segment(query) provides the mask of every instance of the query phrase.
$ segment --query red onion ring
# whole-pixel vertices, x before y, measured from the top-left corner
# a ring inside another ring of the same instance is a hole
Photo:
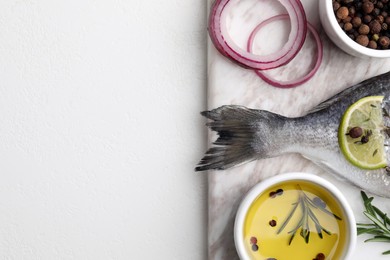
[[[291,29],[287,43],[283,47],[282,49],[275,53],[261,56],[250,53],[238,47],[229,36],[225,22],[222,18],[223,13],[230,0],[216,0],[211,8],[209,20],[209,35],[215,47],[221,54],[235,62],[241,66],[248,68],[259,70],[263,70],[275,68],[283,65],[289,62],[297,55],[303,44],[306,36],[307,28],[306,16],[302,5],[299,0],[278,0],[286,9],[290,18],[291,24]]]
[[[310,23],[306,23],[308,24],[308,28],[315,40],[317,48],[317,53],[316,62],[313,68],[305,75],[299,78],[293,80],[285,81],[280,81],[258,70],[254,71],[258,76],[271,85],[276,87],[283,88],[290,88],[295,87],[306,82],[307,81],[312,78],[319,68],[322,60],[323,54],[323,47],[318,33],[314,27]],[[252,32],[249,37],[247,45],[247,50],[252,53],[252,47],[255,36],[262,27],[274,21],[279,20],[284,20],[289,18],[287,14],[280,14],[282,15],[277,15],[261,22]]]

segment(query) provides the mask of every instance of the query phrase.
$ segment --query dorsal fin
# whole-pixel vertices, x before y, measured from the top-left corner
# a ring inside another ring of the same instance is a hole
[[[360,84],[359,84],[352,87],[340,92],[334,96],[322,102],[315,107],[308,111],[308,114],[316,112],[329,107],[338,102],[339,100],[348,95]]]
[[[388,78],[390,78],[390,72],[384,74],[365,80],[346,89],[338,93],[332,97],[324,101],[309,111],[308,114],[316,112],[329,107],[343,99],[355,102],[352,99],[359,99],[365,96],[369,95],[369,93],[364,86],[367,85],[372,85],[372,90],[377,88],[378,94],[383,91],[387,89],[381,89],[375,85],[382,85],[381,81],[388,81]]]

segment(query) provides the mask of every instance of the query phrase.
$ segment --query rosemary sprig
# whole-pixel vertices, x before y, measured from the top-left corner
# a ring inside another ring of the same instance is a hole
[[[300,230],[300,236],[304,239],[306,243],[309,243],[310,233],[313,233],[309,226],[309,221],[312,221],[314,224],[316,229],[315,231],[322,240],[323,236],[323,232],[329,235],[332,233],[322,226],[313,211],[314,208],[322,211],[329,215],[334,216],[337,220],[341,220],[341,218],[335,214],[327,210],[325,206],[317,205],[314,200],[310,199],[305,193],[302,189],[298,183],[298,201],[293,203],[292,206],[293,206],[290,212],[287,216],[285,220],[278,230],[277,235],[281,233],[287,225],[296,211],[299,206],[301,209],[301,217],[297,224],[288,234],[291,234],[288,245],[289,244],[290,246],[297,232]]]
[[[366,242],[385,242],[390,243],[390,231],[389,227],[390,223],[390,219],[387,214],[383,212],[378,208],[376,206],[372,205],[373,197],[368,197],[364,191],[361,191],[361,196],[364,204],[365,210],[363,213],[371,222],[370,224],[357,223],[357,235],[366,234],[372,235],[372,237],[364,241]],[[390,255],[390,250],[381,253],[384,255]]]

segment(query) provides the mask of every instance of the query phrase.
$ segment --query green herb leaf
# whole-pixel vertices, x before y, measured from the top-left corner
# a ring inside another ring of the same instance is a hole
[[[384,226],[382,222],[377,218],[376,217],[375,215],[371,215],[368,213],[367,212],[363,212],[366,217],[368,218],[374,223],[382,230],[383,230],[384,233],[386,233],[390,234],[390,230],[388,230],[386,226]]]
[[[390,243],[390,237],[384,236],[375,236],[375,237],[367,239],[367,240],[364,241],[366,242],[383,242]]]
[[[376,225],[375,224],[371,224],[357,223],[357,226],[362,227],[376,227]]]
[[[367,233],[365,234],[370,234],[377,235],[378,233],[377,228],[357,228],[357,234],[359,235],[363,234]]]
[[[373,197],[369,198],[368,197],[364,191],[361,191],[361,195],[363,199],[364,205],[366,209],[366,211],[373,215],[375,214],[375,212],[371,204],[371,202],[372,202],[374,198]]]
[[[390,225],[390,218],[387,217],[387,214],[383,213],[381,210],[374,206],[372,206],[372,207],[376,213],[377,214],[385,221],[387,225]]]
[[[357,235],[365,234],[369,234],[374,236],[364,241],[366,242],[383,242],[390,243],[390,231],[388,227],[390,224],[390,220],[387,216],[387,214],[383,212],[378,208],[372,205],[373,197],[368,197],[364,191],[361,191],[361,195],[366,211],[362,212],[372,223],[366,224],[361,223],[357,223]],[[382,254],[386,255],[390,254],[390,250],[389,250],[382,253]]]

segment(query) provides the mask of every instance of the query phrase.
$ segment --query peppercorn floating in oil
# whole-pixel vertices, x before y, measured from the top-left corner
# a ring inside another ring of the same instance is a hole
[[[275,227],[277,224],[276,220],[273,219],[269,221],[269,225],[272,227]]]
[[[258,242],[256,237],[253,237],[253,235],[250,239],[250,244],[252,245],[251,247],[252,251],[256,252],[257,250],[258,252],[259,247],[257,243]]]
[[[337,21],[346,34],[352,39],[361,45],[373,49],[389,49],[390,45],[390,0],[333,0],[333,8]]]
[[[324,260],[325,259],[325,255],[322,253],[318,253],[320,254],[317,254],[316,258],[312,259],[315,260]]]

